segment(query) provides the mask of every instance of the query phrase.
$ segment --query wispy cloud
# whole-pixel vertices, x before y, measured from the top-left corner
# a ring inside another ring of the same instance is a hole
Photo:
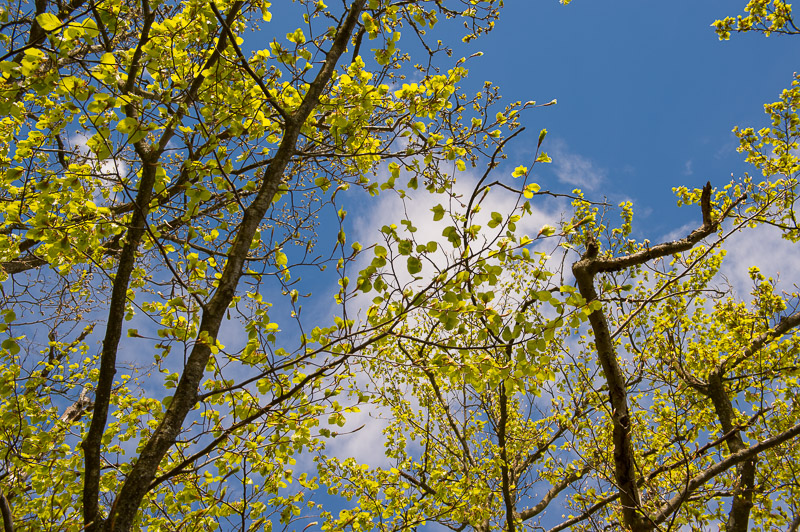
[[[560,181],[587,190],[594,190],[606,180],[607,170],[598,166],[588,158],[571,151],[563,140],[558,139],[549,144],[553,163],[553,170]]]
[[[733,236],[725,243],[727,254],[721,268],[721,273],[725,276],[740,298],[747,299],[747,295],[752,289],[753,285],[748,273],[749,267],[757,266],[765,276],[780,281],[782,274],[793,273],[797,267],[797,252],[796,245],[782,238],[781,230],[768,226],[760,226],[753,229],[748,229]],[[778,285],[780,289],[792,290],[785,282]]]
[[[380,228],[386,224],[399,224],[399,220],[406,219],[413,221],[418,228],[414,235],[417,241],[438,240],[442,243],[447,241],[441,234],[443,228],[454,223],[447,214],[438,222],[433,222],[433,208],[441,203],[446,213],[451,209],[463,214],[464,208],[478,181],[479,174],[467,171],[458,173],[456,183],[450,196],[439,194],[432,194],[424,190],[409,191],[405,201],[395,194],[386,191],[375,201],[374,208],[360,215],[356,223],[357,229],[356,237],[366,242],[380,239]],[[514,206],[514,197],[498,188],[485,196],[479,194],[481,210],[473,220],[486,229],[486,224],[491,218],[491,212],[495,211],[508,215]],[[532,215],[524,217],[518,225],[519,230],[536,233],[544,223],[552,223],[559,218],[562,205],[555,205],[552,201],[546,206],[536,205],[537,201],[533,200],[534,211]],[[404,181],[403,172],[398,181]],[[502,180],[502,176],[498,174],[496,178]],[[512,187],[518,183],[511,182]]]

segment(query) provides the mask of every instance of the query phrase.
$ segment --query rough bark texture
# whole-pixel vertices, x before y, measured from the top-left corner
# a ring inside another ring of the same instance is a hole
[[[768,439],[731,454],[719,462],[709,467],[686,481],[683,488],[671,499],[664,504],[652,518],[655,523],[661,523],[669,519],[678,508],[688,499],[691,494],[705,483],[744,461],[753,459],[760,453],[778,446],[800,435],[800,424],[796,424],[785,431]]]
[[[737,356],[723,362],[710,373],[707,384],[693,378],[687,380],[692,387],[710,399],[719,420],[723,434],[727,434],[726,444],[730,453],[739,453],[747,448],[741,436],[741,426],[735,424],[735,412],[729,395],[724,386],[724,373],[755,354],[771,340],[789,332],[800,325],[800,313],[796,313],[781,319],[775,327],[753,339],[747,347]],[[726,527],[726,532],[746,532],[749,528],[750,513],[754,505],[753,498],[755,491],[755,479],[757,468],[757,457],[755,456],[737,465],[736,480]]]
[[[612,436],[615,479],[619,490],[624,522],[629,529],[636,531],[652,531],[652,526],[644,519],[639,510],[641,503],[640,494],[637,486],[636,468],[634,458],[634,452],[631,441],[631,430],[625,376],[620,366],[610,333],[606,316],[601,308],[588,316],[594,335],[597,354],[608,388],[608,394],[612,416]],[[598,296],[594,286],[594,275],[590,270],[596,259],[597,249],[595,245],[590,245],[590,249],[581,261],[572,266],[581,295],[590,303],[597,300]]]
[[[755,487],[756,459],[753,458],[742,463],[737,469],[737,483],[734,493],[731,510],[729,514],[729,518],[726,524],[726,532],[747,532],[749,525],[750,512],[754,505],[753,498]]]
[[[506,431],[508,423],[507,399],[505,386],[501,384],[499,388],[499,395],[500,417],[498,425],[498,443],[500,450],[502,463],[501,468],[503,500],[506,512],[507,532],[515,532],[515,510],[514,491],[511,478],[510,480],[507,450]]]

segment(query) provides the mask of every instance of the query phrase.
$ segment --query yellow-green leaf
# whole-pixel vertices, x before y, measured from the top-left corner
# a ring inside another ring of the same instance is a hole
[[[36,20],[44,31],[52,31],[62,26],[62,23],[60,19],[54,15],[49,13],[41,13],[43,14],[37,15]]]

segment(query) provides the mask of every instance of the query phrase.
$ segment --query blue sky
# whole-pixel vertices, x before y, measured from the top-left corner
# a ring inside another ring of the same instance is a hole
[[[731,130],[736,126],[762,128],[768,121],[762,105],[776,101],[783,89],[790,86],[800,46],[800,39],[777,35],[733,34],[730,41],[720,41],[710,25],[717,19],[741,14],[746,2],[722,0],[664,2],[575,0],[565,7],[556,0],[523,1],[507,0],[494,31],[466,45],[459,43],[460,34],[453,36],[454,58],[484,52],[468,61],[469,75],[462,83],[465,94],[475,93],[488,80],[499,86],[505,102],[537,100],[541,104],[557,98],[558,105],[526,110],[519,121],[528,129],[507,146],[508,159],[497,172],[506,178],[514,166],[531,164],[539,131],[545,127],[549,132],[542,148],[553,157],[553,163],[536,165],[533,178],[546,189],[566,193],[579,186],[590,200],[607,200],[613,206],[626,199],[634,203],[634,238],[659,241],[696,226],[700,214],[697,208],[678,208],[671,188],[682,185],[700,188],[709,180],[717,188],[754,170],[736,150],[738,141]],[[356,239],[367,245],[378,236],[377,230],[383,223],[398,223],[404,212],[385,195],[358,205],[348,205]],[[777,252],[778,236],[747,238],[731,249],[731,259],[746,278],[746,260],[760,259],[786,272],[794,262],[794,250]],[[429,206],[418,192],[413,215],[430,222]],[[548,211],[534,223],[556,222],[559,214],[552,204],[534,203]],[[476,175],[482,168],[465,172]]]
[[[607,195],[614,204],[624,198],[633,199],[640,221],[655,234],[668,232],[698,213],[677,210],[670,188],[681,185],[701,187],[708,179],[717,187],[749,169],[735,149],[738,144],[730,130],[736,125],[761,127],[767,123],[762,104],[777,100],[780,91],[791,83],[800,40],[781,36],[733,35],[730,41],[720,42],[710,25],[716,19],[740,14],[746,2],[720,0],[663,2],[624,0],[593,1],[577,0],[564,7],[554,0],[534,1],[509,0],[493,33],[470,44],[468,50],[485,52],[483,56],[471,61],[468,84],[490,80],[499,85],[506,100],[547,102],[557,97],[558,105],[529,112],[523,120],[528,136],[510,145],[510,159],[523,158],[543,126],[550,131],[544,148],[555,158],[552,167],[541,172],[543,184],[557,188],[559,163],[573,162],[602,180],[593,190],[584,187],[590,197]]]
[[[731,131],[735,125],[761,127],[767,124],[762,105],[777,100],[781,91],[790,85],[795,66],[792,61],[800,51],[800,40],[778,35],[733,34],[730,41],[720,41],[711,26],[716,19],[742,14],[746,1],[719,0],[662,2],[627,0],[590,1],[576,0],[565,6],[554,0],[507,0],[494,30],[466,45],[460,43],[461,32],[446,43],[454,48],[454,58],[483,52],[483,56],[468,60],[469,76],[461,83],[467,95],[480,89],[486,80],[498,85],[505,102],[537,100],[541,104],[557,98],[558,105],[526,111],[520,121],[528,130],[507,147],[508,165],[529,164],[540,128],[550,131],[543,149],[555,159],[550,168],[539,165],[536,175],[543,187],[566,193],[579,184],[591,200],[607,199],[614,205],[625,199],[634,201],[637,237],[655,239],[695,219],[697,213],[677,208],[671,187],[682,185],[699,188],[707,181],[718,187],[752,169],[736,151],[738,142]],[[297,27],[297,5],[281,0],[272,4],[273,21],[263,28],[269,39]],[[245,47],[264,46],[259,37],[246,39]],[[404,38],[400,45],[408,49],[414,40]]]

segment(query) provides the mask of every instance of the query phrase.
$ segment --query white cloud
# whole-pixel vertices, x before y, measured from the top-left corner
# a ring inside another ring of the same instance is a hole
[[[453,246],[441,233],[446,227],[455,223],[448,212],[463,213],[479,178],[470,172],[459,172],[451,195],[432,194],[423,189],[407,191],[407,198],[401,198],[396,194],[384,191],[374,203],[374,208],[356,217],[354,235],[356,239],[364,244],[383,241],[380,229],[385,225],[396,224],[401,237],[412,238],[418,243],[437,242],[440,250],[452,250]],[[518,206],[513,194],[496,188],[489,192],[480,203],[480,211],[471,222],[482,226],[480,242],[484,242],[502,232],[500,227],[494,229],[487,227],[493,211],[507,217]],[[554,225],[559,219],[564,202],[532,199],[533,214],[523,217],[517,224],[518,232],[535,236],[544,224]],[[434,222],[432,208],[441,204],[446,212],[443,219]],[[400,224],[401,220],[410,220],[417,230],[413,234]],[[493,181],[502,177],[498,173],[486,181]],[[520,186],[511,181],[510,186]],[[404,181],[402,174],[398,181]],[[425,269],[420,275],[425,276]]]
[[[467,171],[456,173],[457,181],[450,194],[431,194],[424,189],[410,190],[404,199],[392,191],[384,191],[379,197],[369,200],[370,209],[353,216],[353,228],[347,233],[366,247],[374,243],[388,247],[381,232],[383,226],[396,225],[399,238],[413,238],[415,245],[435,241],[439,250],[429,255],[430,262],[423,264],[423,270],[414,277],[406,271],[406,256],[396,256],[394,274],[401,285],[409,283],[416,289],[426,286],[436,272],[457,260],[453,246],[443,234],[444,228],[454,225],[461,226],[462,222],[454,222],[449,213],[463,213],[481,177],[476,173]],[[327,454],[342,459],[352,457],[373,467],[388,467],[392,465],[385,454],[383,431],[393,418],[389,409],[371,405],[361,405],[361,412],[347,415],[347,423],[340,431],[341,435],[328,442]],[[473,251],[503,235],[506,229],[502,225],[491,229],[488,225],[494,211],[506,217],[519,207],[517,195],[496,186],[480,202],[481,209],[470,223],[482,226],[480,235],[471,247]],[[522,218],[517,224],[517,233],[535,237],[544,225],[558,225],[562,212],[568,205],[566,200],[542,196],[531,199],[533,213]],[[363,316],[375,293],[360,295],[348,301],[348,317]],[[375,255],[367,249],[348,274],[352,280],[355,276],[355,272],[367,266]],[[500,179],[510,186],[521,186],[521,182],[514,182],[510,175],[504,175],[498,169],[486,182]],[[381,386],[364,370],[359,370],[353,378],[360,384],[371,382],[371,386]],[[432,209],[441,204],[446,212],[441,220],[434,221]],[[409,220],[417,230],[411,233],[401,220]],[[417,404],[417,399],[410,394],[406,398],[412,405]],[[405,183],[408,177],[401,174],[396,183]],[[333,314],[341,313],[341,307],[332,309]],[[386,178],[382,171],[377,179]]]
[[[359,463],[366,464],[373,468],[388,468],[394,465],[391,458],[386,456],[384,429],[388,427],[393,417],[390,408],[381,406],[374,403],[358,404],[360,411],[346,414],[346,422],[343,428],[334,427],[338,434],[335,438],[328,440],[326,447],[326,454],[342,460],[349,458],[355,458]],[[365,369],[361,369],[353,376],[359,390],[366,390],[368,384],[370,389],[378,389],[385,385],[370,376]],[[418,404],[415,398],[409,396],[408,399],[414,403]]]
[[[797,269],[798,257],[797,245],[781,238],[781,231],[771,226],[762,225],[755,228],[747,229],[732,236],[725,244],[727,254],[721,268],[721,272],[734,289],[738,297],[746,299],[753,286],[748,274],[749,268],[756,265],[767,278],[771,277],[778,281],[784,281],[778,284],[780,289],[791,290],[792,286],[797,280],[793,275]]]
[[[737,138],[731,133],[728,138],[725,142],[721,144],[717,151],[714,154],[714,158],[719,160],[729,158],[732,154],[736,156],[736,150],[740,144]]]
[[[130,170],[129,165],[124,161],[115,157],[98,162],[88,146],[89,137],[81,132],[74,132],[67,137],[71,148],[75,148],[79,154],[86,157],[93,165],[97,165],[97,177],[104,182],[101,186],[105,188],[109,197],[108,201],[104,198],[103,190],[99,187],[94,193],[94,203],[101,205],[112,205],[125,200],[124,198],[120,198],[117,193],[113,191],[113,184],[121,183],[122,177],[127,175]]]
[[[741,300],[747,301],[753,288],[753,284],[748,272],[751,267],[755,266],[768,278],[773,278],[778,284],[778,289],[790,291],[797,279],[792,275],[797,268],[798,254],[797,245],[781,238],[782,232],[775,227],[763,225],[753,228],[746,228],[729,236],[722,245],[726,252],[716,283],[722,290],[728,286],[733,289],[734,296]],[[661,241],[668,241],[685,237],[699,225],[695,222],[689,222],[665,235]],[[707,241],[712,242],[713,236]],[[731,229],[729,224],[727,230]]]
[[[570,151],[565,142],[559,139],[551,143],[551,154],[553,161],[553,170],[560,181],[587,190],[594,190],[605,181],[608,172],[603,168],[597,167],[595,163],[583,156]]]

